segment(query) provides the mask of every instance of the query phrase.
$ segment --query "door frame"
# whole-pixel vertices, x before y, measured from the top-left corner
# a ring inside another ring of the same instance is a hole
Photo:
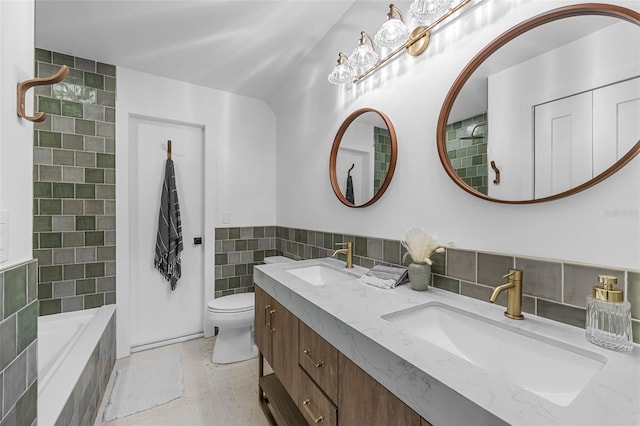
[[[214,218],[215,182],[215,168],[205,166],[213,162],[214,147],[206,124],[195,121],[180,120],[154,115],[127,112],[122,115],[118,114],[118,124],[121,128],[116,141],[116,235],[117,243],[116,256],[117,278],[116,283],[117,305],[117,340],[116,357],[121,358],[131,354],[131,312],[132,306],[131,293],[132,269],[130,260],[131,248],[130,230],[131,226],[129,218],[131,192],[129,188],[131,162],[129,161],[134,145],[129,143],[131,134],[130,123],[132,119],[155,121],[195,127],[201,127],[203,134],[203,163],[204,181],[203,242],[204,294],[202,308],[203,324],[206,330],[206,308],[208,301],[214,297],[213,278],[213,266],[211,261],[214,257],[214,250],[215,244],[213,235],[215,226]],[[160,343],[165,344],[182,341],[203,335],[199,334]],[[152,348],[153,344],[137,346],[136,351]],[[122,136],[126,134],[126,141]]]
[[[201,151],[199,160],[203,179],[205,166],[204,157],[204,145],[205,141],[204,126],[156,117],[145,117],[138,115],[129,115],[129,131],[128,158],[137,160],[129,163],[129,174],[130,178],[127,186],[130,192],[130,198],[139,195],[139,180],[133,178],[137,173],[140,162],[145,160],[139,154],[145,151],[140,149],[143,142],[138,134],[134,140],[133,135],[141,124],[157,125],[161,126],[165,125],[193,129],[199,133],[199,142]],[[204,336],[204,318],[201,317],[203,327],[202,331],[167,339],[152,341],[134,346],[135,342],[131,341],[131,352],[137,352]],[[202,281],[198,283],[201,287],[198,296],[202,299],[200,305],[203,306],[205,298],[204,281],[205,260],[204,255],[204,247],[201,247],[202,253],[202,262],[199,273]],[[130,223],[139,225],[140,213],[134,206],[136,200],[132,200],[128,213]],[[130,253],[135,255],[139,247],[140,242],[132,238],[128,241]],[[200,220],[196,227],[200,229],[199,233],[201,237],[204,232],[204,201],[202,200],[202,208]],[[129,267],[129,282],[136,282],[137,272],[135,268]],[[129,297],[131,301],[135,301],[134,296],[136,286],[129,286]],[[185,248],[190,245],[191,238],[194,235],[183,235]],[[157,166],[161,168],[160,179],[164,176],[164,162]],[[184,182],[180,183],[180,178],[178,177],[178,188],[190,186]],[[134,311],[138,307],[130,306],[130,316],[135,317]],[[158,213],[153,206],[149,206],[154,212],[154,221]],[[202,182],[202,192],[199,196],[204,197],[204,182]],[[131,322],[132,334],[137,325]],[[181,142],[172,138],[177,144]],[[162,281],[159,274],[157,280]],[[183,217],[183,231],[184,229],[184,215]],[[184,198],[179,197],[184,202]]]

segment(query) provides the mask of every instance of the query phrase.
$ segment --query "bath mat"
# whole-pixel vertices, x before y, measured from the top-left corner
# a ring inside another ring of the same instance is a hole
[[[113,387],[108,404],[105,408],[103,418],[104,422],[127,416],[168,402],[181,397],[184,391],[182,367],[179,356],[175,354],[170,354],[160,358],[136,362],[124,367],[117,369]]]

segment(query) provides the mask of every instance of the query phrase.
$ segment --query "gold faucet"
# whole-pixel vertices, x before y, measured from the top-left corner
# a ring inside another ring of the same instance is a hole
[[[520,320],[524,318],[522,314],[522,281],[523,271],[518,269],[509,269],[509,273],[503,276],[503,278],[508,278],[508,282],[495,288],[490,298],[490,303],[495,303],[500,293],[504,290],[508,290],[507,308],[504,314],[507,317],[513,319]]]
[[[342,253],[346,254],[346,268],[353,268],[353,246],[352,242],[347,242],[345,243],[336,243],[337,246],[346,246],[346,248],[342,249],[335,250],[332,255],[331,257],[335,257],[338,254]]]

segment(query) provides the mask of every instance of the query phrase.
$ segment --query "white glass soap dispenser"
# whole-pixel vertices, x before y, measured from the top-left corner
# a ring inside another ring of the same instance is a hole
[[[587,296],[586,309],[586,337],[588,341],[599,346],[619,351],[629,351],[633,348],[631,322],[630,303],[624,300],[624,291],[614,288],[618,277],[606,275],[599,275],[598,280],[603,286],[593,286],[593,296]]]

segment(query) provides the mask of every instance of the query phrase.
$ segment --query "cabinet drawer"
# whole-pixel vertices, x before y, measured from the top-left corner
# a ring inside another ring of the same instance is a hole
[[[337,411],[336,407],[313,382],[305,372],[300,372],[301,379],[298,397],[298,406],[309,425],[321,424],[331,426],[337,425]]]
[[[318,385],[334,403],[337,402],[338,392],[338,382],[337,378],[338,370],[338,351],[330,344],[305,324],[299,320],[299,342],[298,361],[300,365],[306,372]]]

